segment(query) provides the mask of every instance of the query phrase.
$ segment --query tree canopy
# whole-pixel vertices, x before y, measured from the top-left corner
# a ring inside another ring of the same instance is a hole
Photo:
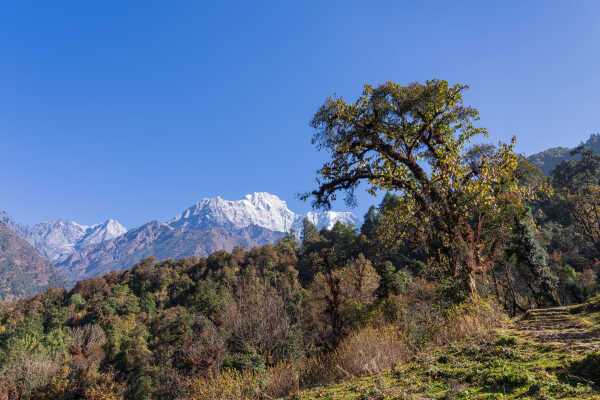
[[[431,251],[431,262],[442,275],[457,278],[475,294],[474,277],[492,266],[492,260],[498,256],[500,240],[507,235],[514,213],[526,212],[521,201],[531,193],[517,183],[518,156],[513,152],[514,142],[474,153],[467,148],[475,137],[487,136],[487,130],[474,124],[478,119],[478,110],[463,105],[462,94],[469,86],[459,84],[451,85],[442,80],[431,80],[423,84],[415,83],[405,86],[388,82],[376,88],[366,84],[362,94],[353,104],[336,97],[329,98],[312,118],[312,125],[317,131],[312,140],[319,150],[326,150],[331,157],[318,172],[316,190],[303,194],[302,199],[312,198],[314,207],[329,207],[340,192],[344,192],[347,204],[355,204],[355,190],[362,183],[366,183],[368,192],[389,191],[399,193],[400,199],[394,213],[394,223],[388,226],[417,236],[427,243]]]

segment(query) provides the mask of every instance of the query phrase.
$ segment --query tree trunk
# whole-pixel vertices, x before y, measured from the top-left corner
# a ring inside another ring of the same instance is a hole
[[[468,284],[469,288],[470,296],[473,299],[477,299],[479,296],[479,292],[478,294],[477,288],[474,271],[470,271],[469,274],[469,279]]]

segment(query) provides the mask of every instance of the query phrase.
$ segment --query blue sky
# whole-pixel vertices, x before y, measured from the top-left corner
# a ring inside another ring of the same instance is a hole
[[[471,85],[465,102],[481,110],[481,124],[489,129],[492,142],[518,136],[517,150],[527,154],[557,145],[574,146],[600,129],[600,3],[596,1],[553,1],[453,2],[349,1],[255,2],[147,1],[105,1],[5,2],[0,13],[0,207],[24,224],[61,218],[92,224],[113,216],[130,228],[153,219],[166,220],[204,197],[217,196],[235,200],[252,191],[267,191],[280,195],[294,211],[307,211],[311,205],[295,198],[297,193],[313,188],[315,172],[326,155],[318,153],[309,142],[313,133],[308,123],[318,106],[334,92],[351,101],[359,94],[364,83],[378,84],[390,80],[402,83],[437,78]],[[361,193],[357,213],[362,215],[375,199]]]

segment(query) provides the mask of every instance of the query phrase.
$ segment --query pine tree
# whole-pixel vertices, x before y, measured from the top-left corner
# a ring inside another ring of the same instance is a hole
[[[310,241],[317,237],[319,235],[318,231],[316,227],[309,219],[305,217],[303,220],[303,244],[305,244]]]
[[[545,250],[540,244],[536,237],[530,212],[527,217],[522,219],[516,218],[513,234],[507,250],[509,257],[514,257],[517,272],[521,275],[521,279],[529,288],[538,303],[542,303],[549,302],[553,304],[557,303],[555,291],[557,287],[558,279],[552,272],[548,265],[548,256]]]

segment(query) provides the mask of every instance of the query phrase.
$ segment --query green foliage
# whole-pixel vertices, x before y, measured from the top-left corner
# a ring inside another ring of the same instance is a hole
[[[70,298],[70,304],[76,307],[84,306],[86,303],[86,302],[82,296],[78,293],[74,293]]]
[[[319,234],[317,229],[315,225],[307,218],[305,217],[303,220],[303,239],[302,237],[303,244],[306,244],[311,241],[317,238]]]
[[[532,204],[536,223],[540,228],[540,241],[550,254],[549,267],[559,279],[557,297],[564,303],[582,302],[599,291],[597,262],[600,258],[600,220],[597,208],[600,203],[600,157],[593,152],[600,149],[600,136],[594,134],[586,144],[571,151],[571,156],[557,165],[551,174],[554,193],[549,199]]]
[[[140,309],[144,312],[152,316],[156,314],[157,312],[157,307],[156,303],[152,294],[148,293],[144,293],[140,300]]]
[[[151,376],[143,375],[138,377],[137,377],[129,393],[128,394],[128,398],[135,400],[150,400],[154,398],[153,394],[155,390]]]
[[[390,261],[387,261],[377,270],[381,278],[381,282],[378,291],[379,297],[384,298],[391,294],[399,294],[406,295],[413,281],[413,277],[409,271],[403,270],[398,271]]]
[[[511,336],[507,337],[502,337],[497,340],[496,345],[501,346],[515,346],[517,343],[517,339],[514,337]]]
[[[524,219],[517,219],[513,230],[512,237],[507,247],[507,254],[509,259],[515,263],[516,278],[528,283],[528,287],[539,304],[550,303],[556,304],[555,295],[558,279],[549,268],[547,259],[548,255],[537,239],[531,222],[531,217]]]
[[[234,353],[226,356],[223,362],[223,369],[234,369],[240,371],[252,371],[259,372],[265,370],[265,360],[252,346],[246,345],[242,351],[238,353]]]

